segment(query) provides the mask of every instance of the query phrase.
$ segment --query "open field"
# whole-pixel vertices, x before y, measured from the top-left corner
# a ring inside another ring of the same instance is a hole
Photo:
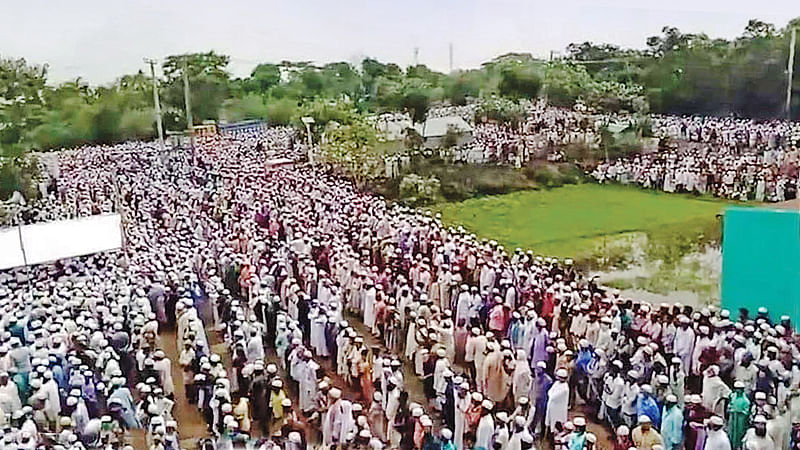
[[[651,242],[667,237],[671,241],[693,241],[705,234],[718,233],[719,223],[716,217],[727,204],[719,200],[641,190],[636,188],[612,185],[580,184],[545,190],[518,192],[500,196],[489,196],[470,199],[463,202],[443,204],[439,208],[446,223],[462,225],[479,236],[497,240],[510,251],[517,247],[532,250],[538,254],[562,257],[571,257],[581,260],[604,254],[603,249],[607,244],[632,233],[646,233]]]

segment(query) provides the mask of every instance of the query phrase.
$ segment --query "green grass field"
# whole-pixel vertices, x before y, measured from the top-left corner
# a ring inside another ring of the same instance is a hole
[[[650,235],[661,233],[675,233],[692,238],[718,226],[717,214],[721,212],[726,203],[718,200],[678,195],[614,185],[578,184],[548,190],[524,191],[498,196],[490,196],[470,199],[463,202],[443,204],[439,208],[445,223],[461,225],[481,237],[498,240],[511,253],[515,247],[532,250],[537,254],[580,259],[588,257],[604,242],[632,232],[644,232]]]

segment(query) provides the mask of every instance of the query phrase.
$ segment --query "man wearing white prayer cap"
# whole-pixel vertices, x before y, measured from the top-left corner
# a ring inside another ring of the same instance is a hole
[[[475,447],[480,448],[489,449],[491,446],[491,442],[495,432],[495,423],[492,415],[492,411],[494,408],[494,402],[485,398],[481,404],[482,408],[481,417],[479,421],[476,433]]]
[[[719,376],[719,367],[715,365],[711,365],[705,370],[702,382],[702,388],[703,406],[713,414],[722,416],[725,411],[725,401],[729,398],[732,391],[727,385]]]
[[[556,433],[556,423],[564,424],[568,419],[569,397],[568,373],[566,369],[561,368],[556,371],[556,379],[548,392],[547,408],[545,414],[545,425],[552,433]]]
[[[711,418],[707,419],[705,424],[706,428],[706,438],[704,450],[731,450],[730,440],[724,428],[725,422],[720,416],[713,415]]]
[[[757,415],[753,420],[753,425],[746,433],[743,439],[743,445],[745,449],[752,450],[760,450],[777,449],[778,447],[773,438],[768,431],[768,421],[766,417],[762,415]]]
[[[663,446],[663,442],[659,433],[653,429],[650,417],[646,415],[642,415],[638,417],[638,426],[631,431],[631,439],[638,450],[653,450],[655,446]]]

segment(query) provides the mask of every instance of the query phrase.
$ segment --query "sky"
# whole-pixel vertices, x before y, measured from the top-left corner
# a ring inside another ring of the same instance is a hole
[[[418,62],[440,71],[449,71],[449,44],[453,46],[453,66],[457,69],[473,68],[494,57],[507,52],[528,52],[540,57],[562,52],[569,43],[586,41],[614,43],[623,47],[644,48],[646,37],[659,34],[664,25],[676,26],[684,33],[704,32],[711,37],[733,38],[741,34],[748,20],[755,17],[782,27],[791,19],[800,15],[798,0],[672,0],[666,1],[644,0],[406,0],[401,2],[381,0],[257,0],[27,0],[23,1],[5,0],[0,17],[0,57],[25,58],[29,63],[48,64],[51,83],[80,78],[94,85],[110,83],[121,75],[147,69],[143,57],[162,60],[168,55],[212,50],[231,56],[229,70],[233,76],[247,76],[257,63],[306,60],[321,63],[344,60],[355,64],[366,56],[406,66],[414,63],[414,48],[418,49]]]

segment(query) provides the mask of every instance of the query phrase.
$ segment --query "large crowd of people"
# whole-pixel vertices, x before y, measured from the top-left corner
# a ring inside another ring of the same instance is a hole
[[[768,311],[735,311],[634,301],[598,285],[573,268],[571,261],[540,257],[521,249],[508,249],[442,223],[438,216],[420,213],[357,190],[351,182],[303,164],[269,168],[265,161],[278,155],[301,158],[290,129],[279,128],[202,138],[194,154],[176,149],[162,154],[155,145],[132,142],[109,147],[89,147],[59,153],[60,173],[46,200],[29,203],[30,221],[118,211],[124,218],[126,247],[121,251],[2,272],[0,298],[4,311],[0,355],[0,407],[3,411],[2,449],[62,448],[67,449],[132,447],[130,429],[143,429],[149,449],[179,450],[182,440],[174,412],[178,382],[207,427],[201,448],[230,449],[245,443],[257,448],[529,449],[536,446],[564,449],[786,449],[800,446],[800,346],[790,317],[773,318]],[[179,354],[167,355],[161,338],[166,330],[173,329]],[[179,380],[171,378],[172,356],[183,373]],[[213,353],[212,342],[223,342],[226,353]]]
[[[781,202],[798,197],[798,169],[800,165],[800,126],[791,122],[773,121],[760,123],[753,120],[662,116],[654,116],[653,121],[654,134],[658,137],[688,143],[675,149],[628,157],[600,163],[591,174],[599,182],[615,182],[671,192],[688,192],[744,201]]]
[[[747,119],[704,117],[684,117],[652,115],[649,119],[653,134],[658,139],[668,138],[672,144],[668,148],[603,161],[591,169],[589,175],[600,183],[634,184],[647,189],[712,195],[718,197],[743,201],[780,202],[797,198],[800,179],[800,124],[780,120],[762,121]],[[547,159],[555,163],[565,159],[563,148],[571,143],[599,147],[602,127],[611,123],[622,129],[633,120],[633,116],[590,114],[582,111],[548,106],[543,101],[526,105],[526,118],[518,127],[492,122],[478,123],[474,126],[473,139],[453,151],[455,161],[471,163],[499,163],[521,167],[533,159]],[[434,117],[453,115],[474,116],[476,107],[472,106],[435,108],[430,114]]]
[[[473,139],[454,150],[456,161],[472,163],[499,163],[519,166],[527,164],[530,159],[561,155],[555,160],[559,160],[564,157],[559,149],[568,144],[582,144],[591,145],[597,142],[598,136],[595,120],[589,116],[569,109],[550,107],[544,102],[526,103],[524,120],[517,127],[491,121],[475,123],[473,130]],[[476,106],[435,108],[429,115],[436,117],[443,117],[449,115],[457,115],[469,118],[470,123],[475,120]]]
[[[716,197],[745,201],[752,200],[760,202],[781,202],[796,198],[798,194],[798,169],[800,165],[800,152],[797,148],[789,149],[776,149],[738,154],[732,151],[717,149],[707,145],[688,149],[636,155],[599,164],[591,174],[599,183],[614,182],[625,184],[634,184],[644,188],[661,190],[665,192],[680,192],[712,195]]]

